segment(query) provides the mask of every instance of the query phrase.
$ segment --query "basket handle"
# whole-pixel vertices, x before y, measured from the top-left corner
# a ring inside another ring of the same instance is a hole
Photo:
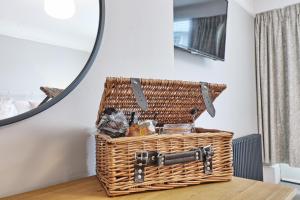
[[[197,161],[203,162],[203,169],[205,174],[212,174],[213,171],[212,166],[212,157],[214,153],[212,146],[208,144],[208,146],[198,148],[183,152],[171,153],[161,153],[154,151],[147,151],[137,152],[135,155],[135,182],[140,183],[144,182],[144,170],[146,166],[155,166],[159,167],[172,165],[177,164],[182,164]]]

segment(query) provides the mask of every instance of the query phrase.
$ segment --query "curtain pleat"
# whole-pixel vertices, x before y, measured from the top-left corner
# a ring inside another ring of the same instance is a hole
[[[193,49],[197,49],[203,52],[214,55],[224,58],[225,47],[226,29],[226,15],[221,15],[217,16],[200,18],[196,18],[192,20],[192,42],[191,46]]]

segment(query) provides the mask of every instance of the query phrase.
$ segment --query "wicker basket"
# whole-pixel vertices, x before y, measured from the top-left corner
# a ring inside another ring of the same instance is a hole
[[[194,133],[189,134],[155,135],[139,137],[132,137],[112,138],[99,132],[96,136],[96,168],[97,176],[110,197],[144,191],[168,189],[210,182],[227,181],[231,180],[233,172],[232,165],[232,133],[226,131],[212,130],[196,128]],[[147,111],[143,111],[137,103],[131,84],[131,79],[121,78],[108,78],[105,84],[105,88],[99,108],[97,123],[98,123],[105,108],[112,107],[121,110],[129,117],[131,111],[135,111],[141,114],[140,119],[144,120],[149,119],[156,119],[160,125],[168,123],[191,123],[206,110],[201,91],[201,84],[194,82],[155,80],[140,80],[142,90],[147,100],[148,106]],[[211,99],[214,100],[227,86],[219,84],[208,84],[209,91]],[[196,107],[198,111],[195,115],[191,115],[191,110],[195,109]]]

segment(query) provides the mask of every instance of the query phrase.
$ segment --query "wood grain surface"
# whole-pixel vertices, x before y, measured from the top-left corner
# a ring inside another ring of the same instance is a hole
[[[265,183],[257,181],[238,178],[234,177],[232,181],[228,182],[205,184],[176,189],[141,193],[111,198],[106,195],[96,177],[91,177],[66,183],[35,191],[14,196],[5,198],[2,200],[79,200],[156,200],[291,200],[296,194],[296,190],[286,186]]]

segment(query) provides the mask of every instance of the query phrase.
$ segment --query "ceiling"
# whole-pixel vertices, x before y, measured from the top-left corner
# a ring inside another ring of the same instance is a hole
[[[4,35],[17,38],[29,40],[59,46],[91,52],[94,45],[98,27],[99,15],[99,5],[98,0],[75,0],[76,10],[75,14],[72,18],[64,20],[56,19],[48,15],[47,14],[44,9],[44,0],[0,0],[0,35]]]
[[[280,1],[284,2],[281,0],[233,0],[234,1],[237,3],[249,13],[252,15],[255,15],[254,4],[258,4],[257,5],[261,4],[261,2],[266,2],[268,1],[269,6],[270,5],[275,1]],[[205,3],[211,1],[221,1],[219,0],[174,0],[174,7],[188,6],[191,5],[199,3]],[[300,1],[300,0],[284,0],[287,1]]]
[[[178,7],[189,6],[194,4],[203,3],[214,1],[217,1],[215,0],[174,0],[174,7]]]
[[[253,0],[254,2],[254,7],[255,13],[258,13],[268,11],[274,9],[284,8],[285,7],[291,5],[300,3],[300,0],[266,0]]]

